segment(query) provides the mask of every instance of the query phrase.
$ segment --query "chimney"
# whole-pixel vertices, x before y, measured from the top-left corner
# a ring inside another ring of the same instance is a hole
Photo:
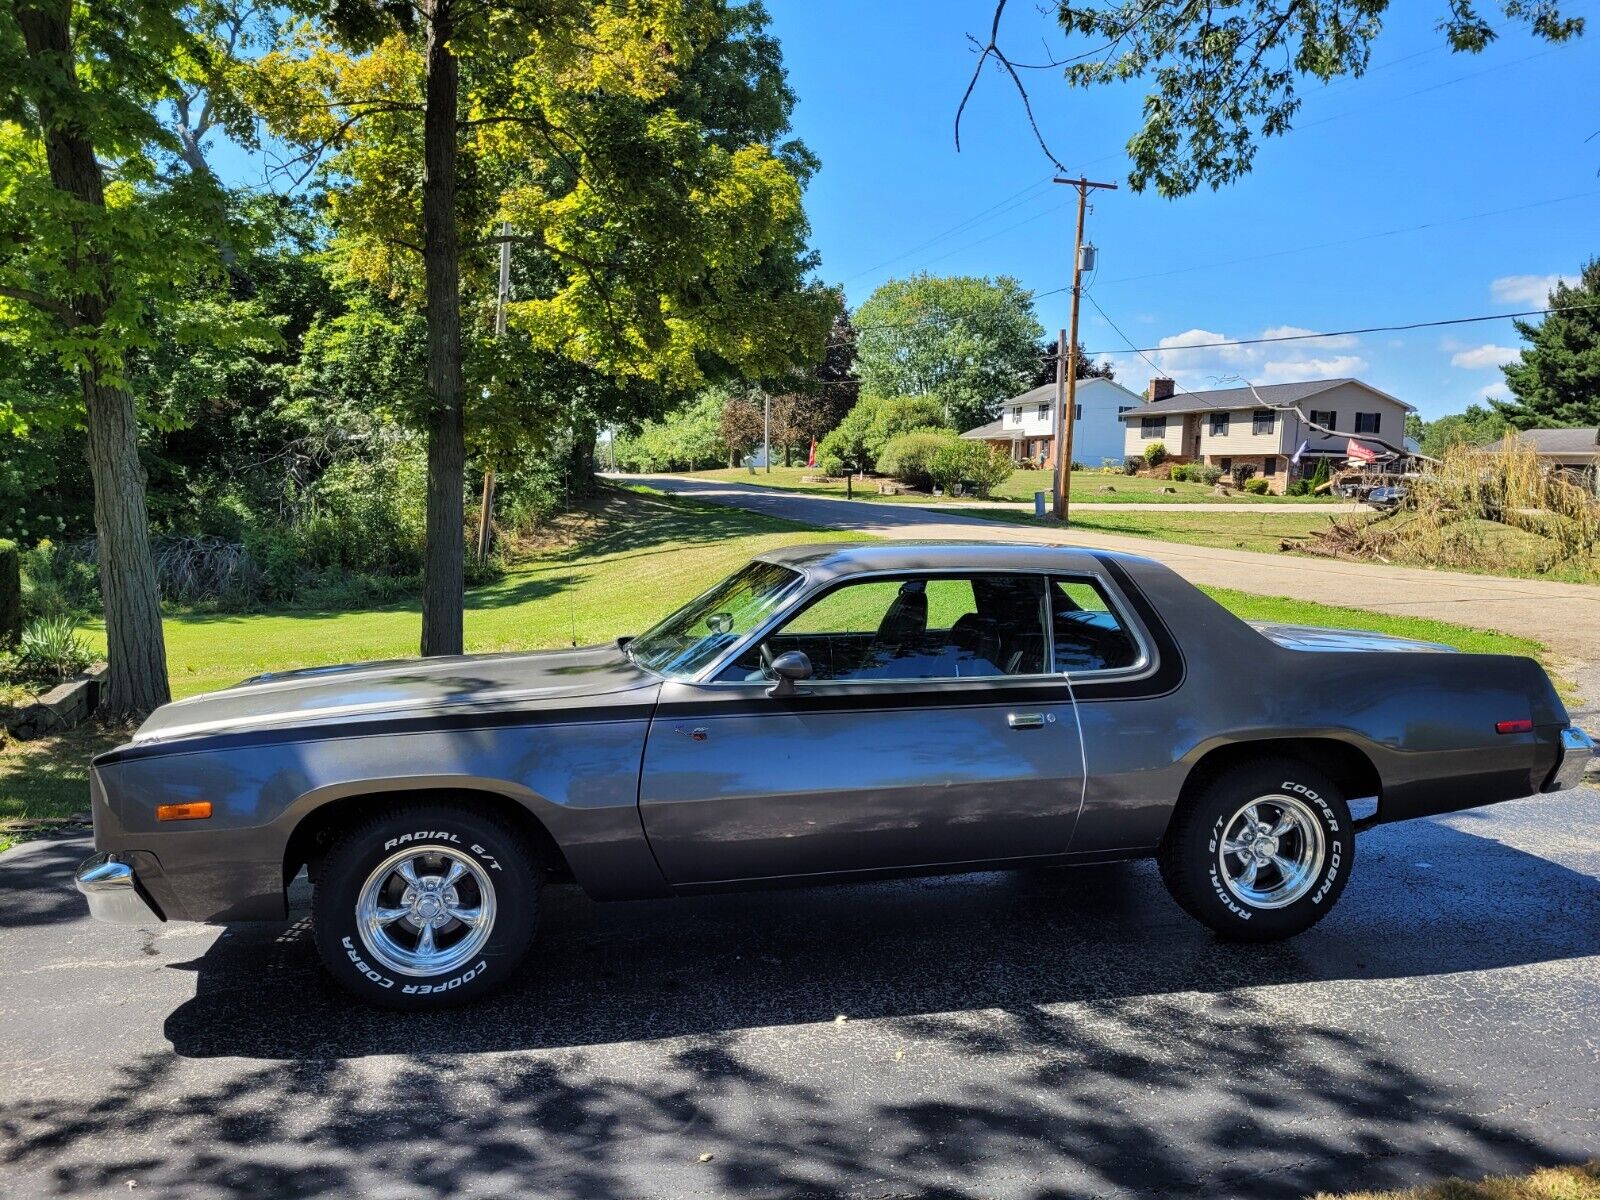
[[[1175,391],[1175,382],[1172,378],[1157,377],[1150,380],[1147,389],[1147,401],[1152,403],[1172,397]]]

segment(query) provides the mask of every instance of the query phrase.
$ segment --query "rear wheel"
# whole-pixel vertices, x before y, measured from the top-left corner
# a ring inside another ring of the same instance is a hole
[[[426,1009],[447,1007],[485,994],[504,982],[522,961],[535,930],[540,876],[524,838],[503,821],[475,810],[445,805],[405,805],[387,809],[341,836],[329,850],[312,894],[316,944],[327,968],[342,985],[369,1002],[395,1008]]]
[[[1330,910],[1343,890],[1354,860],[1354,835],[1344,795],[1330,779],[1302,763],[1287,759],[1263,759],[1228,770],[1183,802],[1158,853],[1162,876],[1172,896],[1186,911],[1228,939],[1259,942],[1285,939],[1311,927]]]

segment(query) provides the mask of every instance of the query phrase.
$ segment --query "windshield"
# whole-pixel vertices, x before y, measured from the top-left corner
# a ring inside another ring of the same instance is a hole
[[[788,568],[758,560],[712,588],[628,643],[627,654],[639,667],[676,678],[693,675],[727,648],[764,623],[800,582],[802,576]]]

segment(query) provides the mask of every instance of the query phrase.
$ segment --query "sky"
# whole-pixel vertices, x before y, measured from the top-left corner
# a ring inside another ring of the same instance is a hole
[[[1259,383],[1353,375],[1406,401],[1430,419],[1506,392],[1497,364],[1513,357],[1519,341],[1510,321],[1249,347],[1206,347],[1206,343],[1298,332],[1354,329],[1541,308],[1550,285],[1600,251],[1600,136],[1594,84],[1600,77],[1600,1],[1579,0],[1562,8],[1590,18],[1590,31],[1574,43],[1552,47],[1513,24],[1481,55],[1453,54],[1434,27],[1447,0],[1396,0],[1365,77],[1304,86],[1305,103],[1289,135],[1261,144],[1253,173],[1222,189],[1172,201],[1128,189],[1124,144],[1137,127],[1143,87],[1072,91],[1056,71],[1025,71],[1030,96],[1050,148],[1074,172],[1122,186],[1095,194],[1085,236],[1100,252],[1080,321],[1080,341],[1136,391],[1158,372],[1193,390],[1240,378]],[[794,128],[823,162],[806,198],[823,281],[842,285],[853,308],[885,280],[918,272],[1014,276],[1038,295],[1039,317],[1052,336],[1069,318],[1069,285],[1074,189],[1055,185],[1009,79],[986,70],[963,119],[962,151],[955,151],[952,120],[976,58],[966,34],[987,38],[990,0],[767,0],[798,102]],[[1068,41],[1034,2],[1008,6],[1001,41],[1019,62],[1090,48]]]

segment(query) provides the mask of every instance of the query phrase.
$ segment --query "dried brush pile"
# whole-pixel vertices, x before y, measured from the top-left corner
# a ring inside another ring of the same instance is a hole
[[[1600,502],[1592,492],[1542,465],[1530,444],[1512,438],[1503,451],[1492,453],[1466,446],[1449,449],[1441,461],[1406,479],[1407,499],[1398,509],[1375,517],[1361,516],[1334,519],[1329,529],[1294,548],[1317,554],[1461,569],[1545,574],[1562,566],[1591,559],[1600,543]]]

